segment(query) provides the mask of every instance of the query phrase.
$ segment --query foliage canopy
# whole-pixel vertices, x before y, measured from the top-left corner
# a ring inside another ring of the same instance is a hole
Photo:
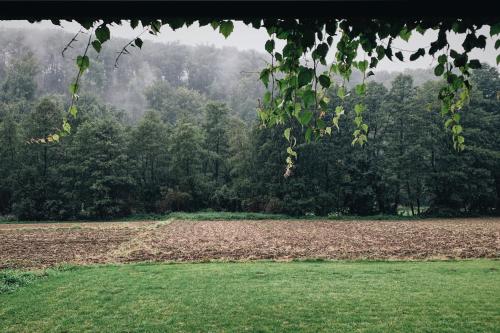
[[[268,90],[263,97],[257,112],[264,126],[277,126],[292,118],[305,129],[305,138],[307,142],[332,133],[332,129],[336,128],[343,113],[343,104],[347,94],[345,86],[355,68],[363,74],[363,82],[356,86],[355,93],[362,97],[366,96],[367,87],[364,79],[372,74],[379,61],[385,58],[402,61],[414,61],[427,54],[437,58],[434,75],[443,77],[448,84],[440,88],[438,96],[441,101],[441,114],[445,119],[445,127],[451,131],[454,148],[460,152],[465,146],[460,112],[468,100],[471,87],[469,77],[472,69],[481,68],[479,60],[469,58],[470,52],[476,48],[484,49],[488,40],[487,36],[477,31],[488,25],[490,38],[495,40],[495,49],[500,48],[500,23],[497,19],[485,18],[462,19],[450,18],[343,18],[320,18],[311,19],[245,19],[244,23],[255,28],[265,28],[270,38],[263,46],[273,60],[260,72],[260,79]],[[170,18],[163,20],[136,19],[129,21],[130,27],[135,28],[141,25],[145,28],[140,35],[126,44],[116,58],[116,65],[122,55],[127,54],[130,47],[142,48],[143,42],[140,36],[144,33],[158,34],[163,26],[167,25],[174,30],[198,22],[200,26],[210,25],[227,38],[234,29],[233,21],[214,18],[189,19],[185,18]],[[90,64],[87,54],[90,45],[99,53],[103,44],[111,38],[109,26],[115,23],[121,25],[121,20],[90,21],[79,20],[80,25],[90,32],[87,46],[83,54],[77,58],[78,75],[70,87],[72,102],[68,112],[74,117],[78,113],[74,101],[78,98],[79,80]],[[436,31],[436,38],[427,48],[420,48],[405,56],[402,51],[391,44],[398,37],[408,42],[414,33],[422,34],[429,30]],[[365,104],[362,98],[355,108],[356,113],[352,144],[362,145],[368,141],[369,128],[364,119]],[[287,170],[284,175],[289,175],[297,155],[295,148],[297,140],[291,128],[284,128],[283,134],[289,143],[287,150]],[[326,92],[334,83],[332,75],[339,75],[344,80],[337,91],[341,103],[330,109]],[[464,36],[463,51],[451,48],[448,38],[450,32]],[[70,132],[70,126],[65,117],[60,133],[47,137],[50,142]],[[335,52],[335,61],[327,66],[327,56],[330,51]],[[281,50],[276,49],[276,39],[287,41]],[[300,60],[307,57],[312,58],[312,65]],[[327,67],[325,71],[319,72],[319,64]],[[496,62],[500,63],[500,53]]]

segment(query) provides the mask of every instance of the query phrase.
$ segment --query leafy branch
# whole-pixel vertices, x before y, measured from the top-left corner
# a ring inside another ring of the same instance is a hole
[[[143,42],[141,38],[140,37],[145,33],[151,30],[147,28],[146,27],[143,31],[125,45],[123,47],[118,53],[118,55],[115,60],[114,67],[118,69],[118,65],[120,57],[125,54],[129,54],[128,47],[137,47],[140,49],[142,48]]]

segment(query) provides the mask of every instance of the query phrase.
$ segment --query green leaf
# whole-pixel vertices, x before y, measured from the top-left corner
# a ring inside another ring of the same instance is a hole
[[[272,40],[268,40],[265,44],[265,49],[268,53],[272,54],[273,50],[274,52],[275,45],[275,41],[271,39]]]
[[[82,26],[83,27],[87,30],[88,30],[93,26],[94,22],[90,20],[88,21],[83,21],[79,22]]]
[[[69,90],[72,95],[76,94],[78,90],[78,84],[76,83],[71,83],[69,87]]]
[[[395,56],[401,61],[404,61],[404,59],[403,55],[401,51],[400,51],[396,53],[395,52]]]
[[[479,69],[481,68],[481,64],[479,60],[475,59],[469,61],[469,64],[468,64],[471,69]]]
[[[231,21],[224,21],[220,23],[219,28],[220,33],[226,38],[233,32],[234,28],[233,22]]]
[[[299,70],[298,79],[298,84],[299,88],[311,82],[314,75],[314,70],[310,68],[304,67],[301,66]]]
[[[71,131],[71,125],[67,121],[65,118],[63,121],[63,129],[66,133],[70,133]]]
[[[329,88],[331,84],[331,81],[328,75],[323,74],[319,76],[319,81],[322,87],[327,88]]]
[[[328,44],[324,43],[320,43],[316,48],[313,53],[313,59],[318,59],[325,58],[327,54],[329,49]]]
[[[492,36],[496,35],[500,33],[500,22],[495,24],[490,27],[490,36]]]
[[[308,144],[311,140],[312,130],[310,127],[308,127],[305,133],[305,139]]]
[[[455,134],[459,134],[461,133],[463,129],[461,125],[454,125],[452,128],[452,132]]]
[[[211,22],[210,23],[211,27],[215,30],[218,28],[219,24],[219,22],[215,20]]]
[[[98,53],[100,52],[102,47],[101,43],[97,40],[94,40],[92,43],[92,45],[96,52]]]
[[[434,74],[437,76],[441,76],[444,72],[444,65],[442,64],[440,64],[436,66],[434,70]]]
[[[263,102],[265,104],[269,104],[271,100],[271,93],[270,91],[266,91],[265,95],[264,93]]]
[[[159,20],[156,20],[151,23],[151,29],[152,27],[153,34],[155,34],[159,33],[161,28],[162,24]]]
[[[358,116],[354,118],[354,122],[358,128],[360,126],[362,122],[362,117],[360,116]]]
[[[133,19],[130,21],[130,25],[132,29],[134,29],[138,26],[139,22],[140,21],[136,19]]]
[[[438,63],[444,65],[447,61],[447,56],[444,54],[443,54],[439,56],[438,59]]]
[[[399,35],[401,38],[407,42],[408,42],[408,41],[411,36],[411,30],[409,30],[405,27],[400,31]]]
[[[497,65],[500,64],[500,54],[498,55],[497,55],[496,59],[496,63]]]
[[[316,100],[316,94],[311,90],[306,90],[303,95],[302,97],[303,97],[304,104],[306,108],[315,104]]]
[[[294,111],[297,115],[302,109],[302,107],[300,103],[295,103],[294,107]]]
[[[366,71],[368,67],[368,61],[366,60],[362,60],[364,61],[359,61],[358,64],[358,68],[362,73],[366,72]]]
[[[363,104],[358,103],[357,105],[356,103],[354,110],[355,108],[355,114],[358,116],[364,111],[365,107]]]
[[[78,110],[77,109],[75,105],[72,105],[69,110],[69,113],[75,118],[76,118]]]
[[[465,53],[456,57],[455,58],[453,62],[456,67],[462,67],[466,65],[468,58],[467,54]]]
[[[311,120],[313,116],[313,113],[309,111],[304,111],[306,112],[302,112],[299,116],[299,122],[304,126],[308,125]]]
[[[186,22],[186,20],[182,18],[169,18],[167,22],[171,29],[175,31],[176,30],[180,28],[185,24],[188,26],[192,25],[191,24],[190,22]]]
[[[366,84],[362,83],[363,84],[359,84],[355,86],[355,90],[357,94],[361,96],[365,94],[366,92]]]
[[[335,117],[333,118],[332,119],[332,123],[337,127],[335,128],[339,129],[339,124],[338,126],[339,118],[340,117]]]
[[[294,151],[293,150],[291,147],[287,147],[287,153],[292,156],[297,157],[297,153]]]
[[[138,38],[135,39],[134,43],[137,47],[142,48],[143,43],[142,39],[138,37]]]
[[[284,136],[288,142],[289,140],[290,142],[290,138],[291,128],[286,128],[284,131]]]
[[[76,61],[77,65],[82,73],[84,71],[90,66],[88,65],[90,64],[88,56],[77,56],[77,60]]]
[[[260,79],[264,84],[267,88],[268,87],[269,81],[270,72],[269,68],[266,68],[262,70],[260,74]]]
[[[58,142],[59,140],[59,135],[58,134],[54,134],[51,136],[54,141]]]
[[[425,49],[423,48],[419,48],[417,51],[410,56],[410,61],[414,61],[418,59],[420,57],[425,55]]]
[[[109,28],[105,25],[100,25],[95,31],[96,38],[98,39],[101,44],[105,42],[110,39],[110,32]]]
[[[332,129],[331,127],[326,127],[325,129],[325,133],[328,133],[326,134],[331,135]]]
[[[494,45],[495,49],[496,49],[500,48],[500,39],[498,39],[495,43],[495,47]]]
[[[392,60],[392,48],[390,46],[390,42],[387,48],[386,48],[384,52],[385,52],[385,54],[389,60],[393,61]]]
[[[339,88],[337,92],[337,96],[341,99],[344,99],[346,94],[345,88],[343,86],[339,87]]]
[[[385,55],[385,50],[383,46],[380,45],[376,47],[376,51],[378,60],[381,60]]]
[[[368,131],[368,125],[366,124],[362,124],[361,127],[366,134]]]

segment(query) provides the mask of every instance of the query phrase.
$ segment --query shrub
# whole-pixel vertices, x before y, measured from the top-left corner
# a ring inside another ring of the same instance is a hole
[[[157,205],[159,213],[165,213],[171,211],[189,211],[193,199],[190,193],[169,189],[166,192],[162,191],[162,199],[158,201]]]

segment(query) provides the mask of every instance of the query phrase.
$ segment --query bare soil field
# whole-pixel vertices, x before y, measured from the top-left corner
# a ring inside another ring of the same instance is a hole
[[[179,221],[157,222],[79,223],[10,224],[0,225],[0,268],[25,268],[46,267],[64,263],[78,264],[131,262],[138,261],[192,261],[273,259],[279,260],[320,258],[325,259],[442,259],[465,258],[500,258],[500,218],[482,219],[442,219],[407,221],[325,221],[287,220],[247,221]]]

